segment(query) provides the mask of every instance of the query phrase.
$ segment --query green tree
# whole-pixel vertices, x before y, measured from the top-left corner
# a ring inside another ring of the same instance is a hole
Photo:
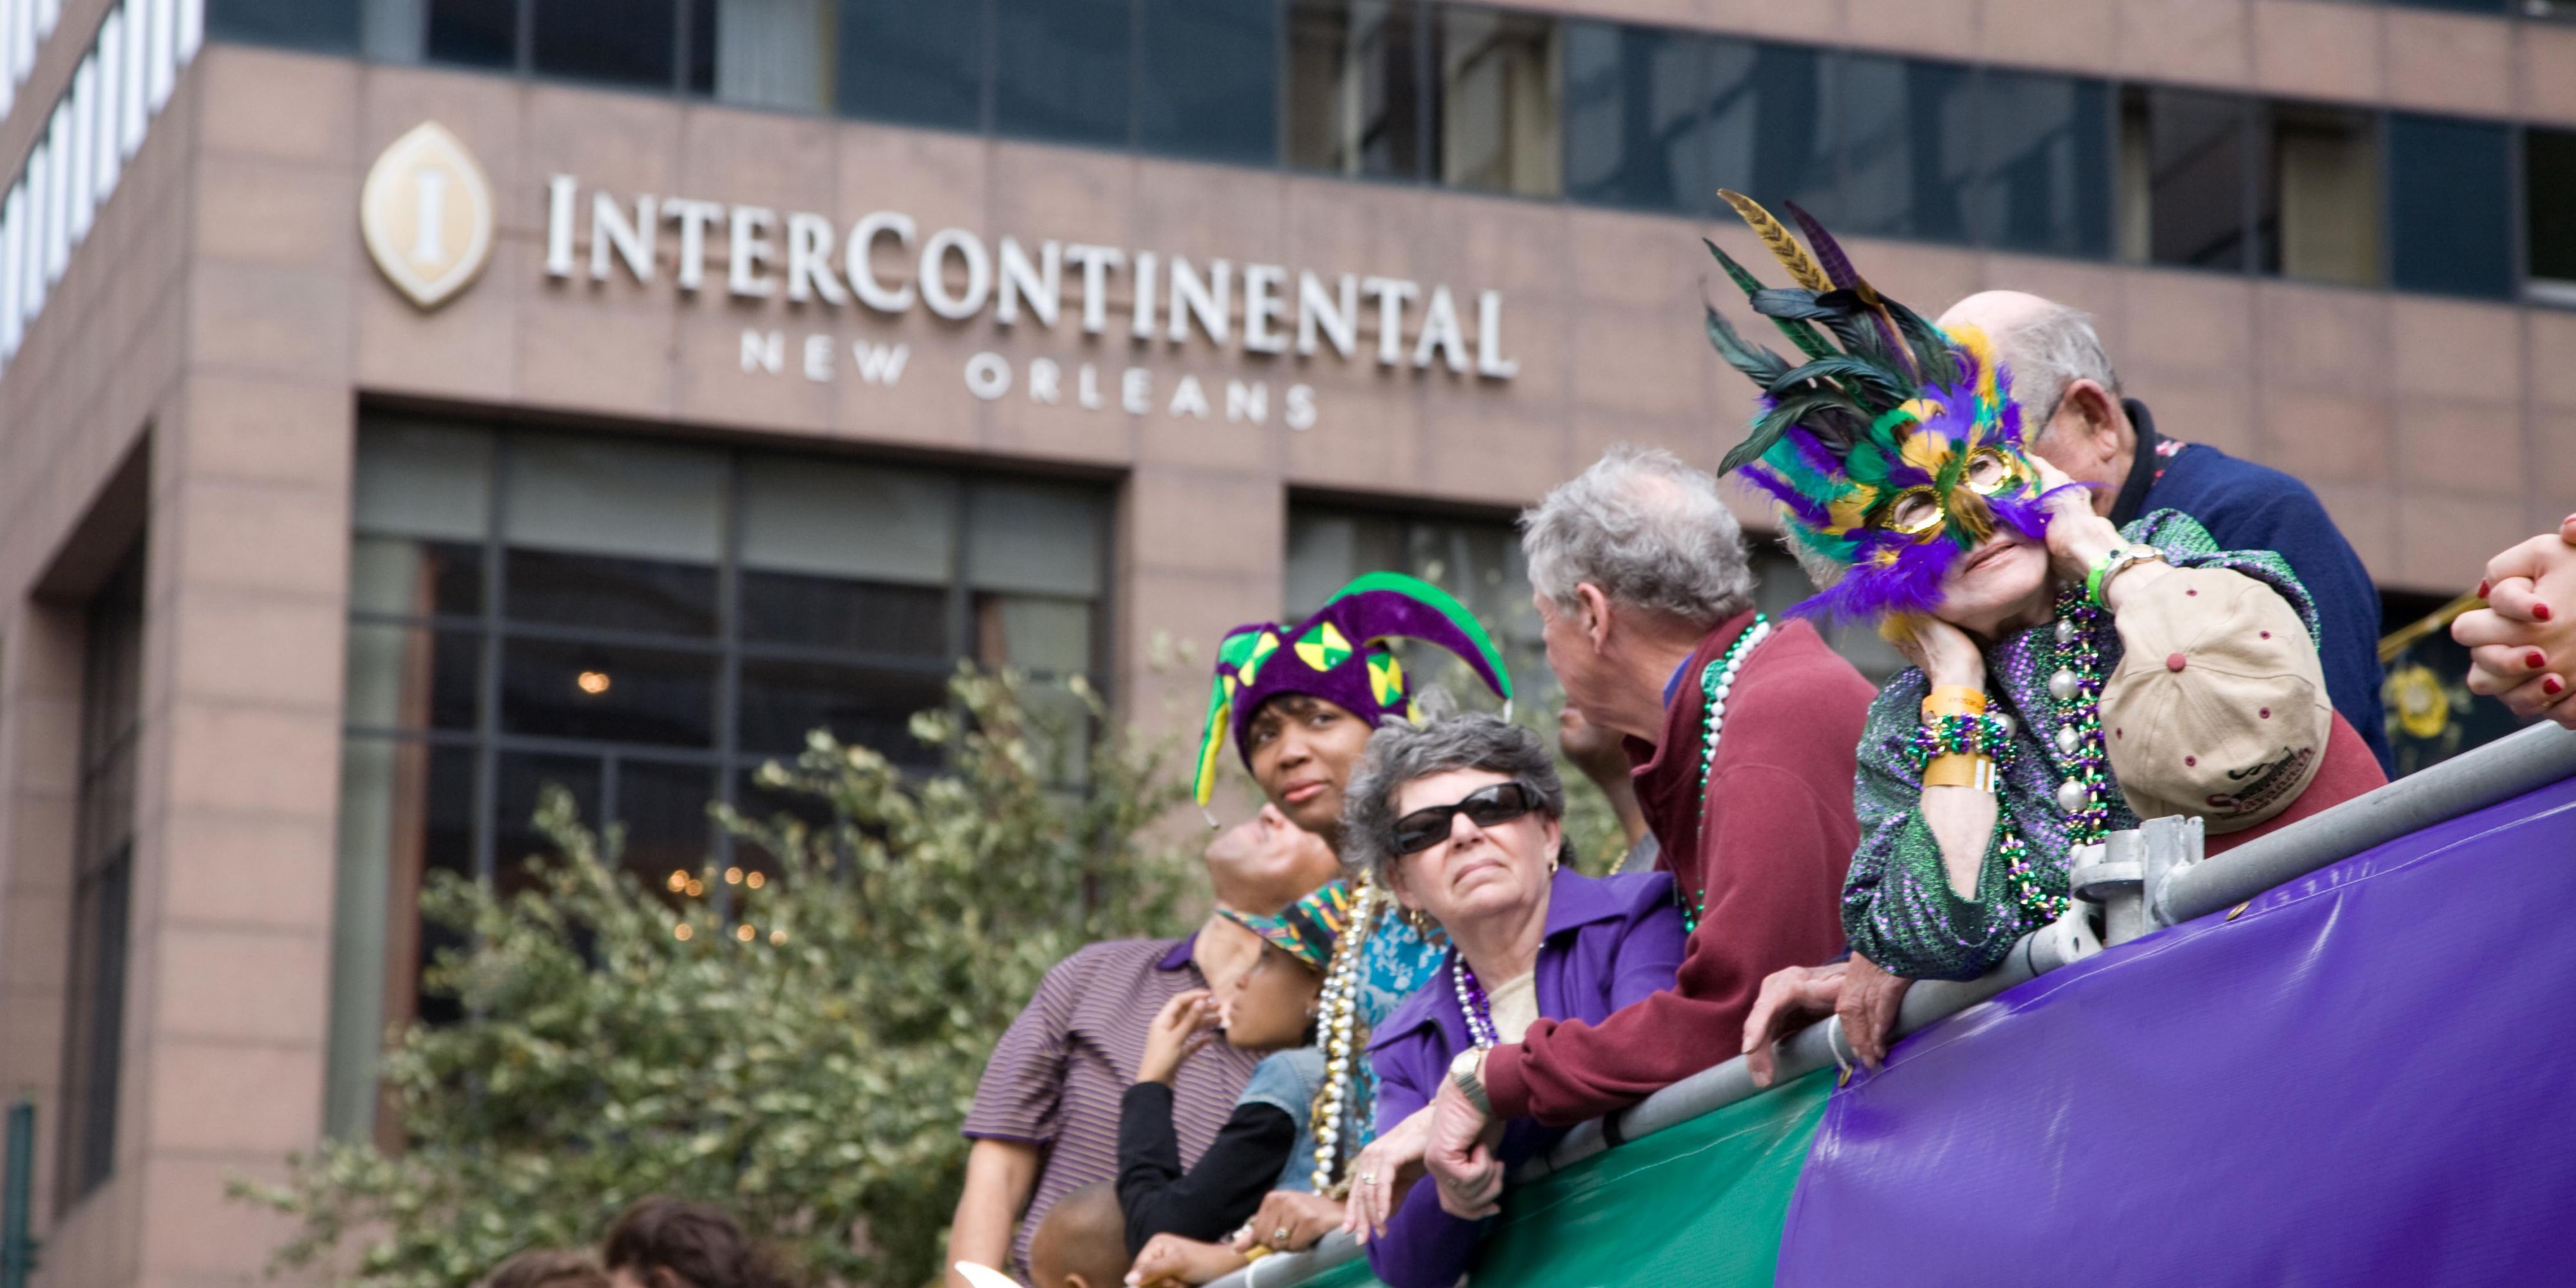
[[[382,1066],[403,1148],[337,1141],[296,1159],[284,1184],[235,1183],[235,1193],[300,1219],[277,1267],[323,1266],[370,1288],[462,1288],[516,1250],[592,1243],[635,1197],[665,1193],[720,1203],[807,1272],[852,1284],[915,1285],[933,1277],[965,1154],[958,1130],[988,1051],[1049,967],[1087,941],[1170,930],[1186,857],[1147,828],[1181,798],[1157,751],[1110,740],[1083,757],[1074,723],[1098,720],[1099,706],[1079,683],[1047,690],[961,671],[952,709],[915,717],[913,734],[948,751],[946,772],[907,780],[878,752],[815,735],[796,763],[765,766],[762,783],[813,807],[763,820],[714,811],[740,841],[775,856],[775,879],[707,869],[677,892],[644,884],[617,863],[618,831],[595,837],[561,791],[548,794],[538,820],[559,853],[529,861],[530,887],[510,895],[468,880],[432,878],[423,914],[462,933],[467,946],[438,956],[425,984],[454,997],[465,1020],[400,1032]]]

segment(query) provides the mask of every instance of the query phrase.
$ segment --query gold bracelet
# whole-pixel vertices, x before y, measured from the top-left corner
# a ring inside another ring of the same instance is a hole
[[[1990,793],[1995,790],[1992,760],[1988,757],[1969,753],[1951,753],[1935,757],[1928,761],[1922,773],[1921,784],[1925,787],[1967,787]]]

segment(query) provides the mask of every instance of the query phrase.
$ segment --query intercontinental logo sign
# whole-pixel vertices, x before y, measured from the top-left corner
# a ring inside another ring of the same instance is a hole
[[[899,338],[846,340],[832,327],[849,314],[898,319],[926,313],[935,325],[1064,334],[1065,353],[1014,360],[991,349],[973,354],[953,377],[977,400],[1016,398],[1083,409],[1312,428],[1320,413],[1314,387],[1300,378],[1307,363],[1328,361],[1479,382],[1509,382],[1519,367],[1504,347],[1502,294],[1410,279],[1003,234],[995,239],[963,227],[925,228],[901,210],[870,210],[845,223],[824,214],[661,194],[585,189],[576,175],[555,173],[546,182],[545,278],[563,283],[666,285],[683,300],[787,301],[810,329],[744,326],[737,359],[746,375],[891,386],[907,378],[911,348]],[[392,144],[373,166],[361,196],[365,242],[381,273],[421,310],[435,309],[474,281],[491,249],[493,199],[479,166],[451,132],[427,122]],[[1196,350],[1259,356],[1216,373],[1182,369],[1171,362]]]

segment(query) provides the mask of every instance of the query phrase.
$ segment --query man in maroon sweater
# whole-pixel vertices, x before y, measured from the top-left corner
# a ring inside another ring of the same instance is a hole
[[[1441,1094],[1425,1163],[1446,1189],[1477,1190],[1468,1148],[1493,1120],[1527,1116],[1557,1127],[1600,1116],[1740,1053],[1744,1020],[1766,976],[1781,967],[1824,962],[1844,950],[1839,894],[1859,836],[1852,808],[1856,751],[1875,690],[1805,622],[1758,619],[1742,538],[1711,477],[1664,452],[1620,446],[1523,516],[1524,544],[1551,667],[1585,720],[1625,735],[1639,799],[1693,929],[1676,986],[1615,1013],[1599,1025],[1539,1020],[1520,1043],[1492,1048],[1479,1075],[1490,1116],[1455,1084]],[[1711,679],[1731,656],[1739,668],[1730,684]],[[1709,692],[1723,693],[1718,720],[1710,720]]]

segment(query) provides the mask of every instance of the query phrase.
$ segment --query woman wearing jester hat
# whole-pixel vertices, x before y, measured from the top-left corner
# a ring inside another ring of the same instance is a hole
[[[1706,329],[1721,356],[1764,388],[1752,432],[1722,463],[1776,501],[1791,546],[1822,590],[1792,611],[1874,621],[1913,663],[1874,700],[1859,759],[1854,808],[1863,833],[1842,897],[1852,965],[1781,972],[1746,1025],[1759,1066],[1784,1010],[1842,1009],[1856,1050],[1874,1064],[1903,979],[1976,977],[1998,963],[2018,937],[2067,913],[2073,855],[2143,817],[2185,813],[2203,818],[2215,848],[2378,785],[2377,762],[2326,701],[2310,597],[2274,552],[2220,552],[2196,523],[2171,510],[2149,514],[2121,531],[2095,515],[2081,490],[2025,451],[2021,410],[1980,332],[1943,333],[1860,278],[1830,234],[1792,205],[1813,254],[1755,202],[1723,194],[1796,281],[1770,290],[1711,244],[1726,273],[1805,358],[1801,366],[1746,341],[1712,307]]]
[[[1371,734],[1385,717],[1413,715],[1409,684],[1387,641],[1403,637],[1432,643],[1457,655],[1480,681],[1508,704],[1512,691],[1502,656],[1488,633],[1456,599],[1437,587],[1400,573],[1378,571],[1351,581],[1300,624],[1252,623],[1230,631],[1220,644],[1193,787],[1203,809],[1211,800],[1221,751],[1229,729],[1244,764],[1272,803],[1297,824],[1332,841],[1339,853],[1343,792]],[[1321,996],[1319,1034],[1327,1074],[1310,1122],[1316,1145],[1312,1195],[1276,1195],[1257,1215],[1246,1241],[1267,1243],[1274,1228],[1292,1223],[1301,1245],[1341,1222],[1347,1162],[1372,1134],[1376,1087],[1364,1053],[1370,1029],[1434,974],[1439,958],[1418,932],[1397,917],[1392,899],[1363,877],[1353,883],[1351,920],[1336,944]]]

